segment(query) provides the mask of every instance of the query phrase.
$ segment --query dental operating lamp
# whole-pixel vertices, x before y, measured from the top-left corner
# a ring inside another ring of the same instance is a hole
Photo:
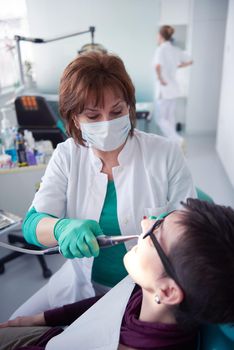
[[[105,52],[106,52],[106,49],[100,44],[98,44],[94,43],[94,36],[95,28],[94,26],[90,26],[88,30],[86,30],[70,34],[65,35],[58,37],[46,40],[41,38],[34,38],[15,35],[14,38],[16,42],[16,47],[18,60],[20,79],[20,84],[23,85],[25,84],[24,73],[22,61],[20,42],[25,41],[30,42],[36,44],[44,44],[68,38],[75,36],[84,34],[89,33],[91,33],[91,43],[89,44],[85,44],[78,53],[81,53],[85,51],[94,50]]]

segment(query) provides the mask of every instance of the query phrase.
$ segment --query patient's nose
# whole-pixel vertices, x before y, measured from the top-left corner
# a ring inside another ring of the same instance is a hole
[[[142,232],[145,233],[151,228],[155,221],[155,219],[151,219],[151,217],[149,218],[143,219],[141,222]]]

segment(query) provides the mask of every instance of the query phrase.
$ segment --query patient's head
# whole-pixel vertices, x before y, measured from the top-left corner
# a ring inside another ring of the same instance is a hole
[[[152,233],[143,239],[144,235],[153,224],[152,220],[142,220],[142,226],[143,232],[138,243],[124,258],[125,265],[132,278],[149,294],[153,297],[157,296],[157,301],[161,304],[154,307],[168,308],[175,316],[177,322],[182,323],[196,322],[221,323],[234,323],[234,210],[229,207],[220,206],[195,199],[188,199],[182,210],[175,211],[168,215]],[[156,236],[166,258],[158,253],[154,244]]]

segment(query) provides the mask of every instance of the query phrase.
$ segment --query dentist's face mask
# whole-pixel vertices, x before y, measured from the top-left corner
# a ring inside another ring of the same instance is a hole
[[[127,138],[131,127],[130,119],[129,118],[129,114],[109,121],[104,121],[88,123],[80,123],[80,127],[83,139],[91,146],[96,149],[104,151],[110,151],[114,150],[123,145]]]

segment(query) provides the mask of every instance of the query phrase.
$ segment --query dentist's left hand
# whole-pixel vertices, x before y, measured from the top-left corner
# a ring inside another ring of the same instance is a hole
[[[96,237],[103,234],[102,230],[100,226],[97,221],[91,220],[69,219],[61,219],[55,224],[54,231],[54,235],[60,247],[61,253],[67,258],[73,259],[74,258],[93,257],[91,256],[97,257],[99,254],[99,246]]]

